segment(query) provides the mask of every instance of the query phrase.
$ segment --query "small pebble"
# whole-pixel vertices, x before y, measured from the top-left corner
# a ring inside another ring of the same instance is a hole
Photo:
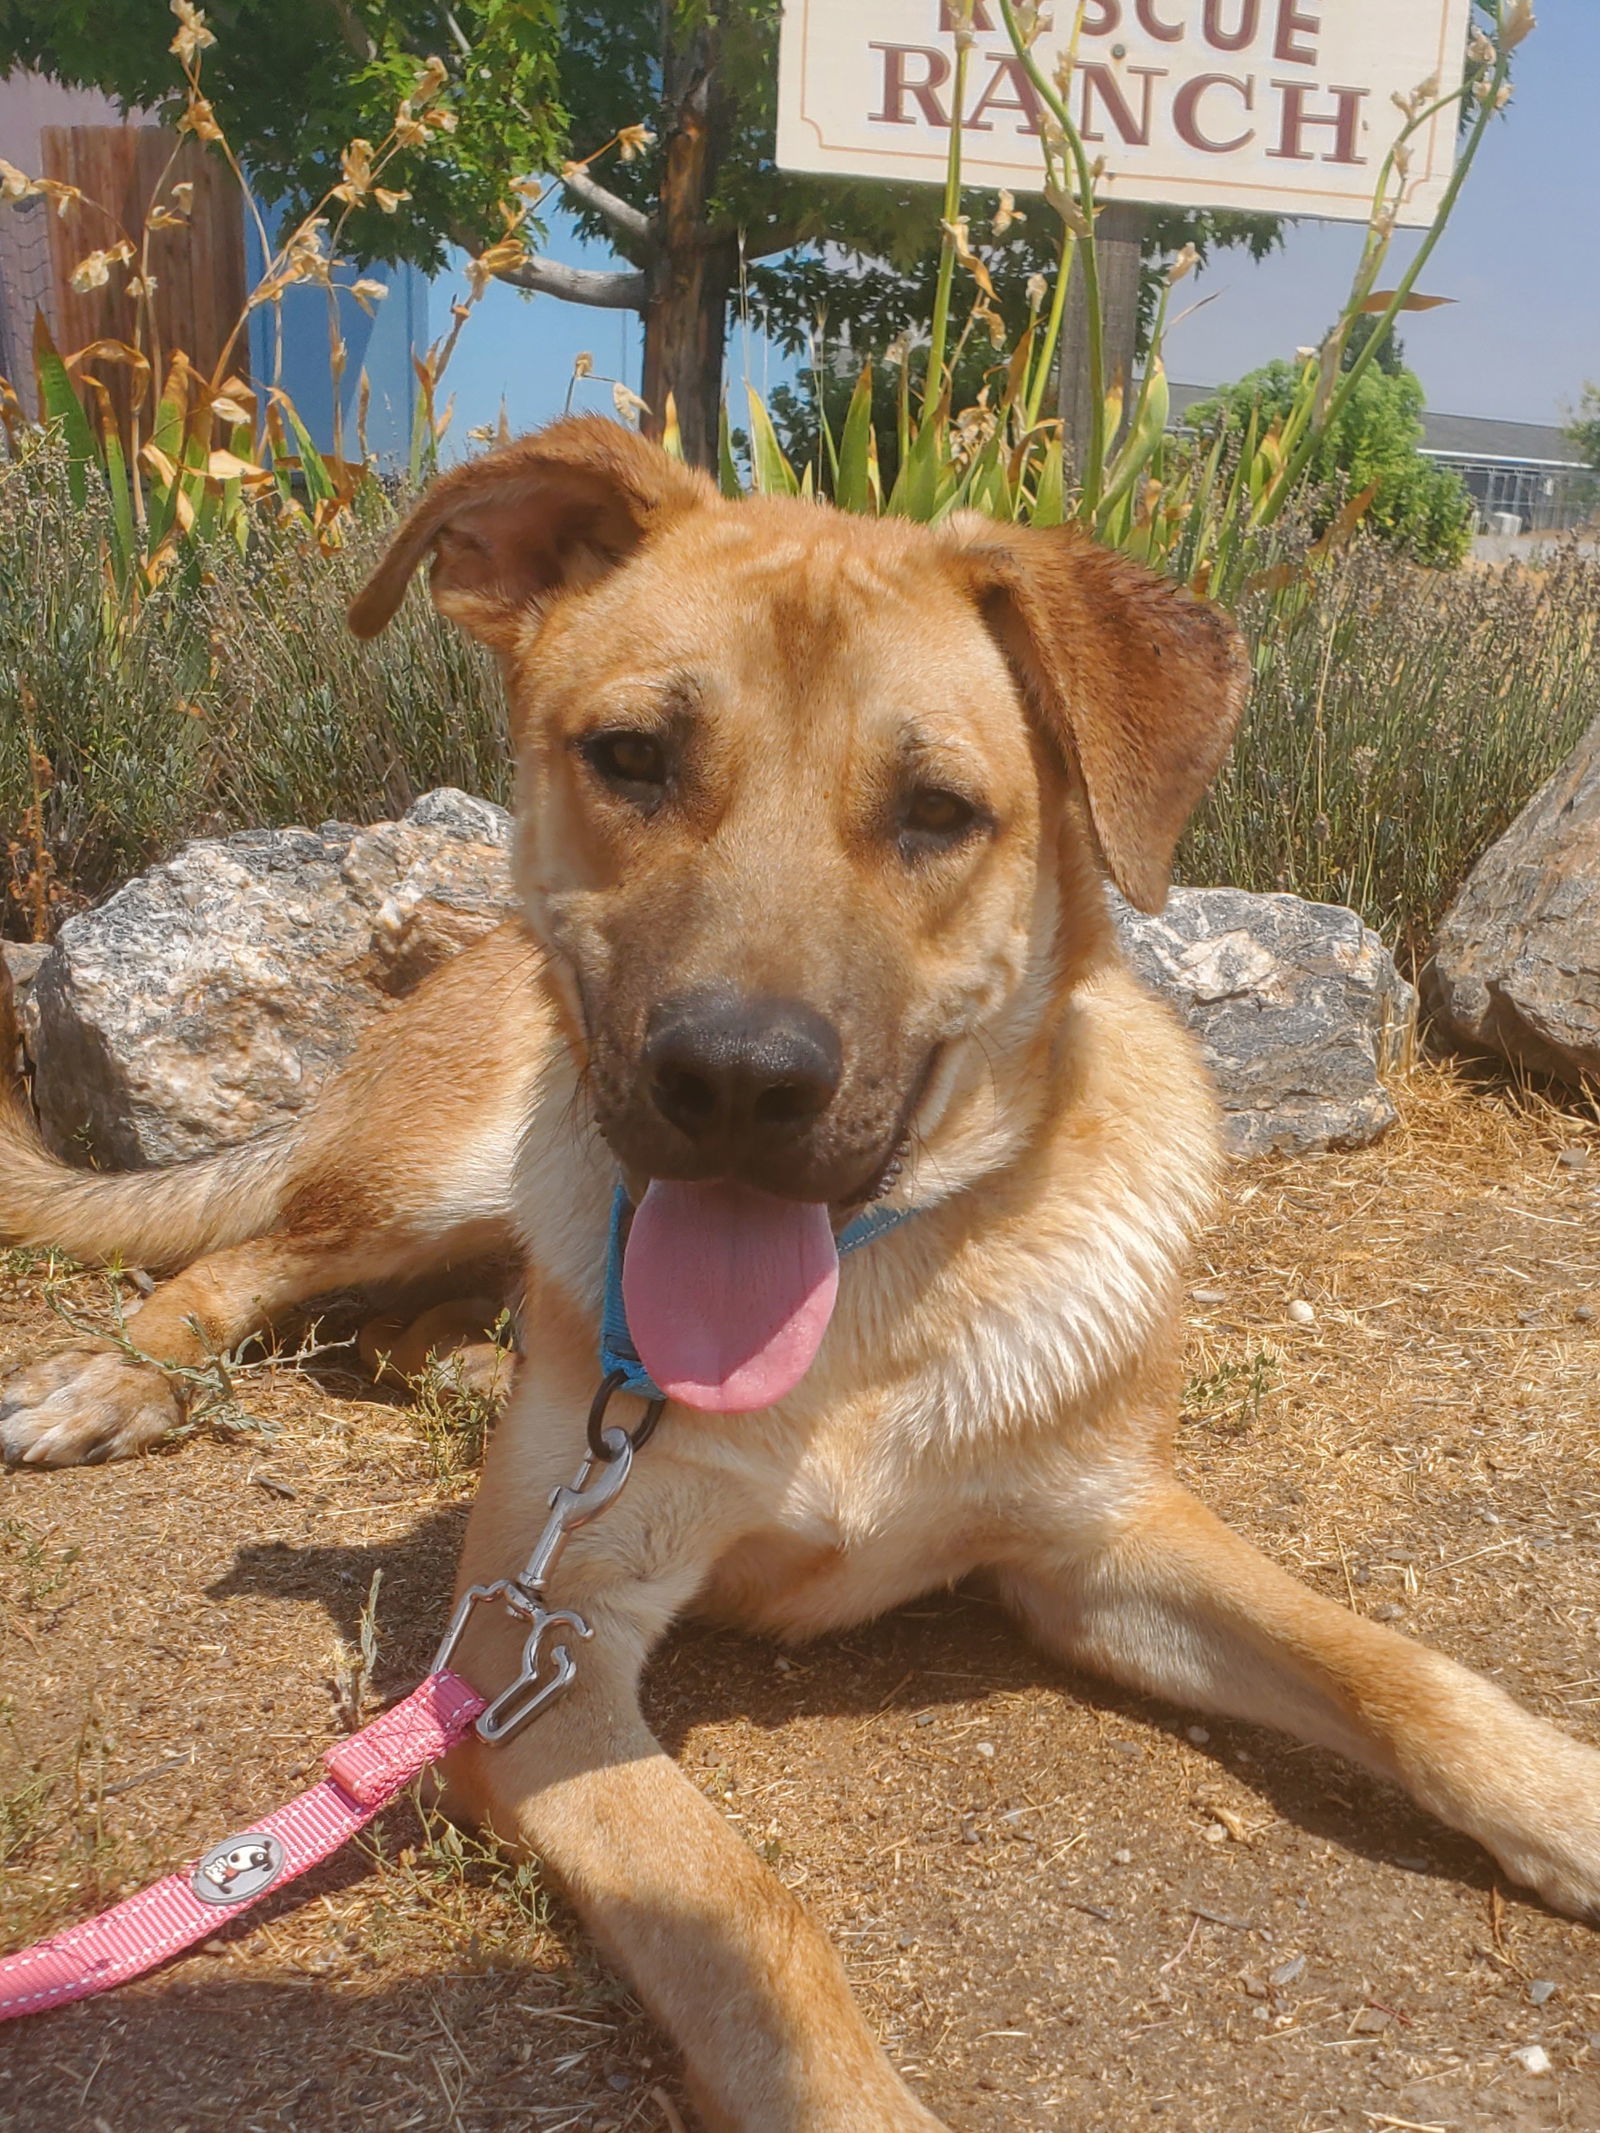
[[[921,1712],[916,1715],[914,1722],[918,1727],[928,1727],[934,1722],[934,1714],[930,1712]]]
[[[1572,1315],[1574,1322],[1581,1324],[1588,1324],[1593,1322],[1596,1314],[1593,1308],[1585,1303],[1574,1308]]]
[[[629,2090],[633,2085],[633,2077],[627,2073],[615,2072],[607,2076],[608,2087],[619,2093]]]
[[[1205,1745],[1210,1741],[1211,1737],[1208,1729],[1199,1725],[1193,1725],[1187,1728],[1187,1738],[1196,1745]]]
[[[1113,1751],[1130,1760],[1142,1758],[1143,1749],[1138,1742],[1130,1740],[1117,1740],[1112,1743]]]
[[[1401,1618],[1404,1611],[1400,1605],[1394,1602],[1383,1602],[1371,1610],[1371,1619],[1384,1622],[1390,1622]]]
[[[792,1670],[793,1662],[783,1655],[777,1655],[774,1660],[774,1666],[777,1671],[787,1672]]]
[[[1355,2019],[1350,2033],[1354,2035],[1377,2035],[1386,2031],[1394,2019],[1386,2010],[1368,2007],[1362,2009]]]
[[[1121,1865],[1131,1864],[1133,1859],[1133,1852],[1126,1847],[1119,1847],[1111,1853],[1112,1862]]]
[[[1252,2018],[1262,2022],[1270,2019],[1272,2011],[1267,2005],[1257,2005],[1251,2010]]]
[[[987,1741],[981,1741],[975,1744],[975,1751],[981,1757],[987,1760],[992,1760],[996,1754],[996,1749],[994,1743]]]
[[[1542,2046],[1535,2044],[1515,2050],[1509,2055],[1530,2074],[1541,2074],[1549,2071],[1552,2063],[1548,2053]]]
[[[1221,1304],[1227,1300],[1225,1291],[1214,1289],[1196,1289],[1191,1292],[1193,1302],[1202,1306],[1213,1306]]]
[[[1285,1961],[1272,1970],[1269,1977],[1270,1984],[1274,1987],[1281,1987],[1297,1981],[1304,1972],[1306,1965],[1306,1957],[1302,1954]]]
[[[1311,1303],[1304,1299],[1296,1299],[1289,1304],[1287,1314],[1291,1321],[1302,1326],[1310,1326],[1316,1322],[1316,1312]]]
[[[1215,1844],[1225,1842],[1228,1835],[1226,1828],[1219,1822],[1212,1822],[1202,1833],[1204,1841]]]
[[[1558,1162],[1561,1167],[1569,1171],[1580,1171],[1588,1167],[1589,1159],[1589,1150],[1581,1146],[1572,1146],[1563,1150],[1558,1157]]]
[[[1556,1982],[1546,1979],[1531,1982],[1528,1989],[1529,2000],[1536,2006],[1543,2006],[1553,1997],[1557,1989]]]

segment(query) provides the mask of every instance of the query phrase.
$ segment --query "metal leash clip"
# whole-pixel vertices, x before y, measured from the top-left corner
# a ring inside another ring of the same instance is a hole
[[[566,1641],[552,1644],[547,1656],[542,1648],[547,1632],[559,1626],[586,1640],[593,1634],[589,1624],[573,1609],[547,1609],[543,1603],[546,1586],[571,1533],[596,1518],[619,1494],[629,1478],[634,1457],[657,1424],[665,1401],[651,1400],[641,1423],[632,1433],[603,1421],[609,1401],[625,1382],[621,1371],[609,1374],[596,1393],[587,1424],[588,1452],[572,1483],[558,1486],[550,1497],[551,1513],[527,1562],[515,1578],[469,1587],[458,1603],[431,1667],[435,1674],[447,1667],[476,1605],[499,1599],[510,1617],[529,1622],[519,1674],[480,1714],[473,1730],[488,1744],[502,1743],[565,1692],[577,1675],[577,1666]]]

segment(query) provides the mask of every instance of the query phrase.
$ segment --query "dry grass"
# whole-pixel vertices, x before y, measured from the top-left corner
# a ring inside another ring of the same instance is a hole
[[[1575,543],[1544,568],[1445,572],[1416,569],[1372,539],[1361,539],[1310,576],[1250,591],[1238,610],[1254,659],[1255,681],[1238,742],[1190,828],[1180,855],[1182,878],[1349,905],[1412,960],[1423,954],[1441,915],[1470,868],[1600,715],[1600,564]]]
[[[1600,2123],[1600,1939],[1500,1888],[1483,1856],[1383,1789],[1320,1754],[1061,1676],[1032,1657],[980,1595],[958,1594],[786,1658],[752,1639],[687,1630],[651,1670],[651,1714],[675,1754],[831,1930],[890,2050],[959,2133],[1090,2127],[1273,2133],[1399,2125],[1592,2132]],[[1191,1387],[1180,1457],[1201,1494],[1313,1584],[1481,1666],[1576,1731],[1600,1740],[1600,1393],[1600,1134],[1589,1117],[1427,1066],[1404,1091],[1402,1126],[1371,1151],[1240,1170],[1193,1281]],[[377,1569],[375,1691],[396,1694],[427,1660],[464,1514],[458,1464],[441,1469],[422,1417],[349,1379],[287,1369],[252,1390],[278,1439],[201,1436],[168,1457],[4,1483],[0,1675],[15,1727],[0,1825],[10,1836],[0,1936],[7,1944],[83,1913],[288,1795],[339,1728],[331,1632],[351,1657]],[[403,1809],[373,1839],[153,1982],[22,2027],[0,2058],[4,2133],[418,2129],[670,2132],[684,2106],[663,2044],[537,1883]],[[45,1334],[38,1274],[15,1262],[0,1298],[0,1348]],[[1511,2055],[1537,2042],[1553,2069],[1533,2077]]]

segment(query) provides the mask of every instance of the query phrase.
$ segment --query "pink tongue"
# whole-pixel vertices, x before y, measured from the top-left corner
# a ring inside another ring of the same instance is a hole
[[[653,1182],[634,1216],[625,1253],[622,1288],[630,1332],[641,1359],[664,1395],[699,1409],[720,1412],[752,1411],[778,1401],[804,1377],[823,1338],[836,1301],[839,1261],[826,1205],[793,1203],[732,1183],[702,1184]]]

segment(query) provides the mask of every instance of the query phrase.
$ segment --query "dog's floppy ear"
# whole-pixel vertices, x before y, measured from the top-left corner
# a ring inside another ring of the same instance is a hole
[[[594,581],[626,557],[663,522],[716,497],[711,482],[620,425],[595,416],[564,419],[507,447],[470,461],[434,482],[401,527],[371,579],[351,604],[348,623],[358,637],[372,638],[392,620],[414,570],[431,551],[430,584],[439,611],[489,643],[507,650],[526,615],[556,592]]]
[[[1012,529],[964,513],[950,524],[960,539],[959,564],[1010,659],[1039,722],[1081,781],[1101,855],[1116,887],[1139,909],[1158,912],[1165,900],[1173,854],[1184,825],[1225,757],[1244,700],[1249,670],[1239,633],[1227,616],[1126,556],[1101,547],[1076,528]]]

